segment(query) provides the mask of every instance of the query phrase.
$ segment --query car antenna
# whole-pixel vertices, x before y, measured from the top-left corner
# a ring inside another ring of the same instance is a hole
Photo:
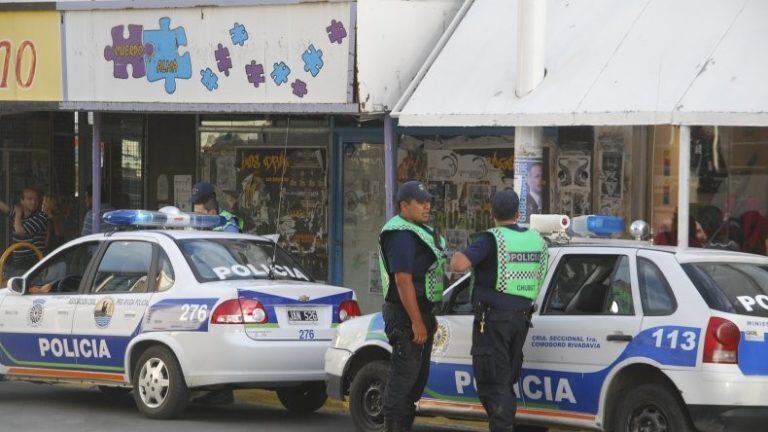
[[[290,117],[287,118],[285,137],[284,145],[281,159],[282,171],[279,189],[279,199],[277,213],[275,233],[276,232],[278,237],[273,240],[273,250],[272,259],[270,264],[268,278],[273,281],[274,277],[274,271],[277,248],[277,242],[279,238],[279,228],[282,205],[285,173],[288,165],[287,156],[288,138],[290,126]]]

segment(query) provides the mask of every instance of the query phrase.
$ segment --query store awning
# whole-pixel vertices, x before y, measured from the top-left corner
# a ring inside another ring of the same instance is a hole
[[[546,78],[532,93],[520,98],[514,94],[517,0],[476,0],[445,44],[436,48],[439,52],[432,63],[425,64],[412,92],[404,95],[393,112],[402,127],[532,126],[682,124],[699,125],[768,126],[768,51],[767,2],[758,0],[547,0]]]

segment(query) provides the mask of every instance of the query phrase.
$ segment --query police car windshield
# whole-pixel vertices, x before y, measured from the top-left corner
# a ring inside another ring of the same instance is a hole
[[[179,241],[180,248],[193,269],[199,282],[209,282],[230,280],[275,279],[284,279],[306,281],[312,280],[308,273],[289,255],[285,251],[278,247],[276,252],[272,243],[251,240],[237,239],[188,239]],[[276,260],[272,264],[273,254]]]
[[[724,312],[753,316],[768,317],[768,266],[746,263],[708,262],[683,264],[683,267],[691,280],[710,308]]]

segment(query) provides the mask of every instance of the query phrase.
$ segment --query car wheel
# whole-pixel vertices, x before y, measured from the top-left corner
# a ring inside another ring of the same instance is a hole
[[[385,428],[383,409],[383,397],[388,375],[388,363],[384,361],[374,361],[361,368],[355,376],[350,388],[350,410],[353,421],[358,431],[367,432],[382,432]]]
[[[678,397],[666,386],[657,384],[645,384],[629,391],[618,403],[613,423],[613,430],[617,432],[691,432],[695,430],[691,425],[686,411]]]
[[[129,387],[124,387],[104,386],[100,385],[98,388],[100,392],[109,397],[118,398],[126,395],[133,390]]]
[[[327,399],[326,387],[324,382],[311,382],[304,383],[296,387],[280,388],[276,390],[278,398],[283,406],[292,413],[297,414],[307,414],[312,413],[320,409],[325,403]]]
[[[155,345],[143,352],[135,366],[132,381],[135,402],[138,408],[145,416],[155,419],[169,419],[178,416],[185,408],[189,399],[189,390],[186,384],[179,364],[174,354],[167,347]]]

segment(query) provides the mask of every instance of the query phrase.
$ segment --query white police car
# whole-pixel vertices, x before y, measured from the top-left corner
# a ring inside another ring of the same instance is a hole
[[[159,230],[155,231],[125,231],[87,236],[71,241],[46,257],[21,277],[9,280],[8,288],[0,290],[0,372],[5,378],[43,382],[83,382],[96,384],[108,394],[132,390],[139,410],[151,418],[170,418],[182,412],[193,390],[233,388],[274,388],[285,408],[295,412],[311,412],[321,407],[325,401],[323,358],[339,323],[360,313],[352,290],[315,283],[301,265],[269,239],[249,235],[187,230]],[[203,222],[206,218],[184,214],[169,216],[156,212],[119,211],[104,216],[115,223],[181,226]]]
[[[550,269],[536,302],[537,308],[524,350],[524,365],[517,389],[520,430],[537,430],[555,426],[626,432],[768,430],[768,258],[734,252],[653,246],[640,241],[584,240],[550,248]],[[419,412],[454,417],[485,417],[485,413],[478,401],[470,354],[472,320],[468,274],[449,288],[440,307],[429,380],[418,408]],[[381,394],[387,375],[387,362],[391,349],[384,334],[381,314],[372,314],[342,324],[325,358],[329,396],[340,399],[349,398],[350,410],[358,430],[382,431]],[[603,221],[595,217],[588,225],[601,225]]]

